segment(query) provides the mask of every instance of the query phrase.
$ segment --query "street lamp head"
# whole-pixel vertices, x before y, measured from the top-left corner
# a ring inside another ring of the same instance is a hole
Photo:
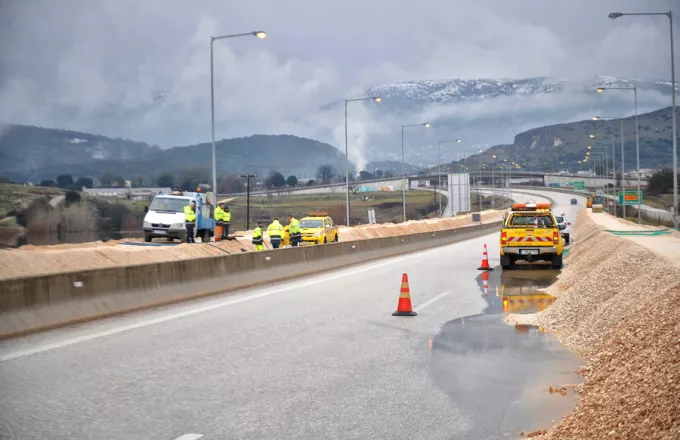
[[[598,88],[596,89],[598,93],[601,93],[605,91],[607,89],[605,88],[599,87],[601,88]]]
[[[481,149],[479,149],[478,152],[481,153],[484,151]]]
[[[431,124],[429,123],[424,123],[423,126],[427,128],[430,128],[431,126]]]
[[[457,143],[461,143],[463,141],[461,139],[457,139],[455,140]]]
[[[374,101],[379,103],[380,101],[381,103],[382,99],[381,97],[374,97],[373,99]]]
[[[491,157],[495,159],[497,156],[495,155],[491,155],[493,156]]]
[[[587,152],[588,157],[591,153],[592,152]]]
[[[257,37],[261,39],[265,39],[267,35],[265,31],[254,31],[252,34]]]
[[[593,116],[593,118],[591,119],[598,121],[596,120],[600,120],[600,116]]]
[[[592,149],[592,146],[588,145],[587,147],[589,150]]]
[[[591,134],[589,134],[589,138],[594,139],[595,137],[595,135]]]
[[[612,19],[616,19],[624,15],[623,13],[617,12],[613,12],[608,15],[608,18]]]

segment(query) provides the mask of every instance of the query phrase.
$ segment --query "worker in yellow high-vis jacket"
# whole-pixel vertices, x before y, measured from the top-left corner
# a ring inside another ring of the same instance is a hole
[[[184,206],[184,210],[186,231],[186,235],[185,239],[186,243],[195,243],[194,234],[194,230],[196,223],[196,205],[195,201],[191,201],[190,204]]]
[[[264,250],[264,241],[262,227],[262,222],[257,221],[259,222],[256,223],[256,227],[253,231],[252,242],[255,246],[257,251],[261,251]]]
[[[270,240],[273,249],[276,249],[280,247],[281,243],[284,233],[284,228],[279,221],[278,218],[275,218],[272,223],[268,226],[267,230]]]

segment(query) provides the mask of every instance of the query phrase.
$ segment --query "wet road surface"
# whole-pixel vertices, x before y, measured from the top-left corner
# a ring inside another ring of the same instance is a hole
[[[491,266],[498,266],[498,233],[477,239],[293,281],[134,314],[0,343],[0,439],[144,439],[173,440],[178,438],[247,439],[483,438],[541,427],[545,417],[534,407],[545,396],[555,405],[568,399],[547,394],[545,385],[569,382],[557,376],[571,367],[564,352],[546,334],[516,334],[514,328],[500,323],[494,277],[502,275],[497,268],[490,276],[488,298],[481,293],[478,267],[484,243],[488,245]],[[402,273],[408,273],[412,299],[418,317],[394,317]],[[478,326],[477,332],[460,331]]]
[[[489,303],[483,313],[448,321],[433,339],[431,373],[434,382],[447,393],[473,427],[455,438],[464,439],[503,439],[518,433],[548,428],[571,410],[578,398],[571,393],[566,396],[549,393],[550,386],[579,383],[583,379],[575,373],[581,364],[578,357],[564,348],[554,337],[536,326],[517,325],[511,326],[504,323],[502,318],[508,313],[532,313],[548,307],[555,298],[538,292],[539,288],[549,286],[554,280],[557,272],[550,270],[534,270],[504,271],[496,270],[488,274],[488,295],[484,294],[484,276],[479,277],[481,295]]]

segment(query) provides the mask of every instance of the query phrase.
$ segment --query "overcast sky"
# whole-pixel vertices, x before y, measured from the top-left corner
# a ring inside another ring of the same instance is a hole
[[[209,36],[264,29],[269,34],[265,41],[250,37],[215,42],[215,75],[217,138],[258,133],[314,134],[308,125],[323,124],[337,133],[342,125],[342,113],[322,120],[317,109],[326,103],[357,94],[372,85],[415,79],[552,76],[574,80],[598,74],[665,79],[670,77],[667,17],[626,17],[610,21],[606,15],[612,11],[669,10],[676,1],[602,0],[543,1],[363,0],[200,0],[0,0],[0,122],[20,123],[81,130],[171,146],[210,140]],[[675,7],[676,51],[680,60],[680,7]]]

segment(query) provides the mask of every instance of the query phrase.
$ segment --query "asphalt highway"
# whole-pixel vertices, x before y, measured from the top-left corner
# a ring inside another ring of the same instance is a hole
[[[483,420],[500,415],[487,413],[489,407],[469,404],[472,395],[469,386],[460,394],[462,375],[457,363],[433,355],[432,340],[440,340],[447,323],[482,313],[489,306],[479,290],[479,266],[483,245],[488,244],[491,267],[499,265],[498,232],[481,238],[269,286],[100,321],[0,343],[0,439],[151,439],[155,440],[238,439],[392,439],[505,438],[504,425],[490,433]],[[476,378],[476,392],[486,395],[497,407],[531,415],[536,403],[526,397],[549,382],[523,382],[496,396],[483,375],[502,371],[504,358],[475,358],[473,352],[465,374]],[[394,317],[402,274],[407,272],[416,317]],[[572,220],[576,211],[567,203],[572,196],[550,193]],[[537,364],[532,374],[547,378],[556,367],[554,356],[546,368]],[[556,351],[554,341],[545,346]],[[525,424],[534,425],[530,415]]]

